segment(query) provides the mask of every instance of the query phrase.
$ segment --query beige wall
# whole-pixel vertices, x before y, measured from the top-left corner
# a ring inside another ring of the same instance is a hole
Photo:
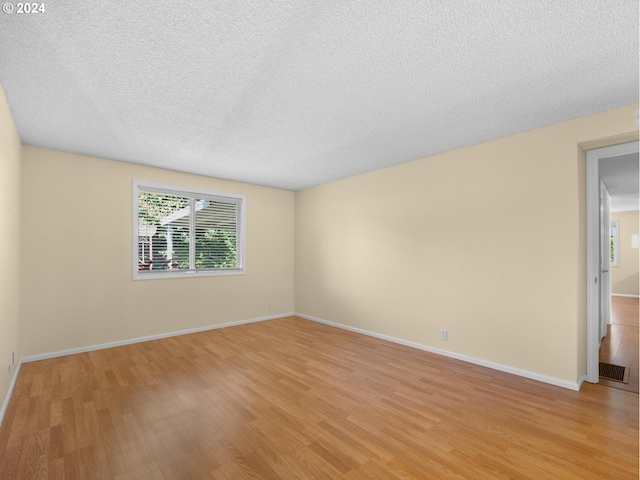
[[[169,332],[285,313],[293,312],[293,246],[294,194],[288,191],[256,186],[42,149],[22,147],[23,175],[23,303],[24,355],[33,355]],[[132,180],[154,182],[218,192],[242,194],[247,197],[247,275],[132,281]],[[266,309],[270,301],[273,309]]]
[[[18,362],[20,353],[20,303],[19,299],[20,271],[19,261],[20,255],[20,188],[21,182],[20,153],[21,143],[1,86],[0,88],[0,226],[0,250],[3,254],[2,265],[0,269],[0,407],[3,403]],[[12,360],[12,355],[15,350],[17,356],[15,365],[11,365],[11,374],[7,376],[7,369]]]
[[[599,140],[599,146],[616,142],[610,138],[625,134],[637,137],[633,106],[595,115],[296,192],[295,282],[296,312],[574,383],[586,372],[586,312],[585,155],[578,145]],[[449,330],[449,341],[439,341],[439,329]]]
[[[619,220],[619,238],[620,254],[618,267],[611,266],[611,292],[615,294],[634,295],[639,295],[639,248],[631,248],[631,236],[639,234],[639,222],[638,211],[626,212],[611,213],[611,220]]]
[[[16,205],[3,213],[13,235],[4,236],[5,250],[17,253],[5,262],[0,343],[0,367],[9,353],[20,346],[26,356],[282,313],[297,312],[575,383],[586,369],[585,330],[585,155],[579,145],[605,146],[636,137],[633,106],[466,148],[302,191],[296,193],[29,147],[22,147],[22,174],[19,141],[5,101],[0,106],[0,158],[3,170],[5,205]],[[131,281],[131,204],[133,179],[247,195],[247,274],[242,276],[140,281]],[[18,233],[22,239],[22,279],[18,282]],[[19,324],[18,284],[22,285],[22,319]],[[449,330],[449,342],[438,340],[439,329]],[[0,394],[6,391],[9,380],[1,379]]]

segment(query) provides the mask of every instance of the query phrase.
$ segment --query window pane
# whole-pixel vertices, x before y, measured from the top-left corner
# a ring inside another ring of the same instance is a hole
[[[610,263],[613,264],[615,263],[615,239],[612,235],[612,237],[610,237]]]
[[[138,192],[138,271],[189,269],[189,239],[190,201],[188,197],[175,196],[171,195],[145,192]]]
[[[238,242],[237,233],[237,204],[205,199],[197,199],[195,205],[195,269],[230,269],[237,268],[237,246]]]
[[[620,256],[619,247],[619,220],[612,220],[610,224],[610,244],[611,266],[615,267],[619,266],[619,254]]]
[[[188,189],[163,185],[134,182],[134,213],[135,217],[133,255],[133,279],[169,278],[243,274],[245,270],[243,258],[245,225],[244,220],[245,198],[239,195],[227,195],[210,192],[196,193]]]

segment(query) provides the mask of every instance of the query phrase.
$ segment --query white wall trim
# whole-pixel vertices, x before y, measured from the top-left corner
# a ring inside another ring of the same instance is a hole
[[[578,381],[578,392],[582,387],[582,386],[586,380],[587,376],[586,374],[582,374]]]
[[[20,360],[17,364],[14,374],[4,401],[2,407],[0,411],[0,427],[2,426],[3,420],[7,409],[9,404],[10,399],[12,395],[14,387],[16,383],[21,366],[22,360]]]
[[[516,368],[501,364],[456,353],[417,343],[378,333],[334,322],[311,316],[299,313],[294,314],[298,317],[327,325],[362,334],[410,347],[441,355],[515,375],[575,391],[579,391],[583,381],[581,378],[579,382],[572,382],[556,378],[543,375],[533,372]]]
[[[279,314],[243,320],[195,328],[169,332],[147,336],[117,341],[53,352],[22,357],[21,363],[25,363],[54,358],[69,355],[99,350],[149,341],[205,331],[247,324],[270,320],[294,315],[294,312]]]
[[[623,294],[611,293],[611,296],[623,297],[634,298],[640,298],[640,295]]]
[[[164,333],[118,341],[23,357],[18,363],[0,412],[0,425],[1,427],[22,363],[26,363],[80,353],[84,353],[104,349],[200,332],[271,320],[295,315],[301,318],[399,344],[460,360],[485,367],[572,390],[579,391],[587,377],[583,374],[577,383],[567,381],[504,365],[432,347],[394,337],[365,330],[299,313],[291,312],[237,321]]]

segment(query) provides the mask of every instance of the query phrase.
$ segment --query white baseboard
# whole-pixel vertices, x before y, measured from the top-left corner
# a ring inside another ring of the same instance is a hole
[[[582,387],[587,378],[587,375],[585,374],[583,374],[580,378],[577,384],[578,386],[578,392]]]
[[[553,385],[573,390],[579,391],[587,376],[583,376],[576,383],[542,375],[532,372],[444,350],[357,328],[299,313],[290,312],[280,314],[243,320],[208,326],[164,333],[83,347],[23,357],[18,363],[8,391],[0,411],[0,426],[1,426],[20,370],[21,364],[25,363],[92,351],[138,343],[188,334],[270,320],[294,315],[309,320],[399,344],[460,360]]]
[[[1,426],[20,370],[20,366],[24,363],[54,358],[69,355],[121,346],[149,341],[182,335],[223,328],[253,323],[285,317],[294,315],[293,312],[249,319],[202,327],[170,332],[106,343],[41,354],[23,357],[18,363],[0,412],[0,426]]]
[[[0,427],[1,427],[10,399],[12,395],[15,384],[17,380],[21,365],[22,361],[18,361],[14,374],[4,401],[2,407],[0,411]]]
[[[623,297],[634,298],[640,298],[640,295],[621,294],[612,293],[611,292],[611,296]]]
[[[572,382],[504,365],[444,350],[382,334],[338,323],[299,313],[294,313],[298,317],[331,326],[366,335],[410,347],[445,356],[519,376],[575,391],[579,391],[582,385],[583,379],[578,382]]]
[[[237,321],[214,325],[182,330],[123,340],[59,351],[23,357],[21,362],[24,363],[54,358],[69,355],[127,345],[177,336],[194,333],[217,329],[253,323],[295,315],[294,312],[286,313]]]

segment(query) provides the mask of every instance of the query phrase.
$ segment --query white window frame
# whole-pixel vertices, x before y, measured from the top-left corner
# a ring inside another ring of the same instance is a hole
[[[133,184],[133,190],[132,203],[133,207],[132,230],[132,280],[166,279],[171,278],[189,278],[215,276],[237,275],[246,274],[246,197],[242,195],[214,192],[135,180]],[[217,197],[222,200],[226,199],[239,201],[240,206],[238,238],[236,249],[240,267],[234,269],[172,270],[140,271],[138,263],[138,243],[139,239],[138,212],[138,194],[140,190],[147,191],[148,189],[157,190],[170,195],[183,196],[194,196]]]
[[[619,220],[610,220],[610,229],[613,228],[614,232],[613,239],[614,237],[614,257],[611,263],[611,267],[619,267],[620,258],[619,229]]]

